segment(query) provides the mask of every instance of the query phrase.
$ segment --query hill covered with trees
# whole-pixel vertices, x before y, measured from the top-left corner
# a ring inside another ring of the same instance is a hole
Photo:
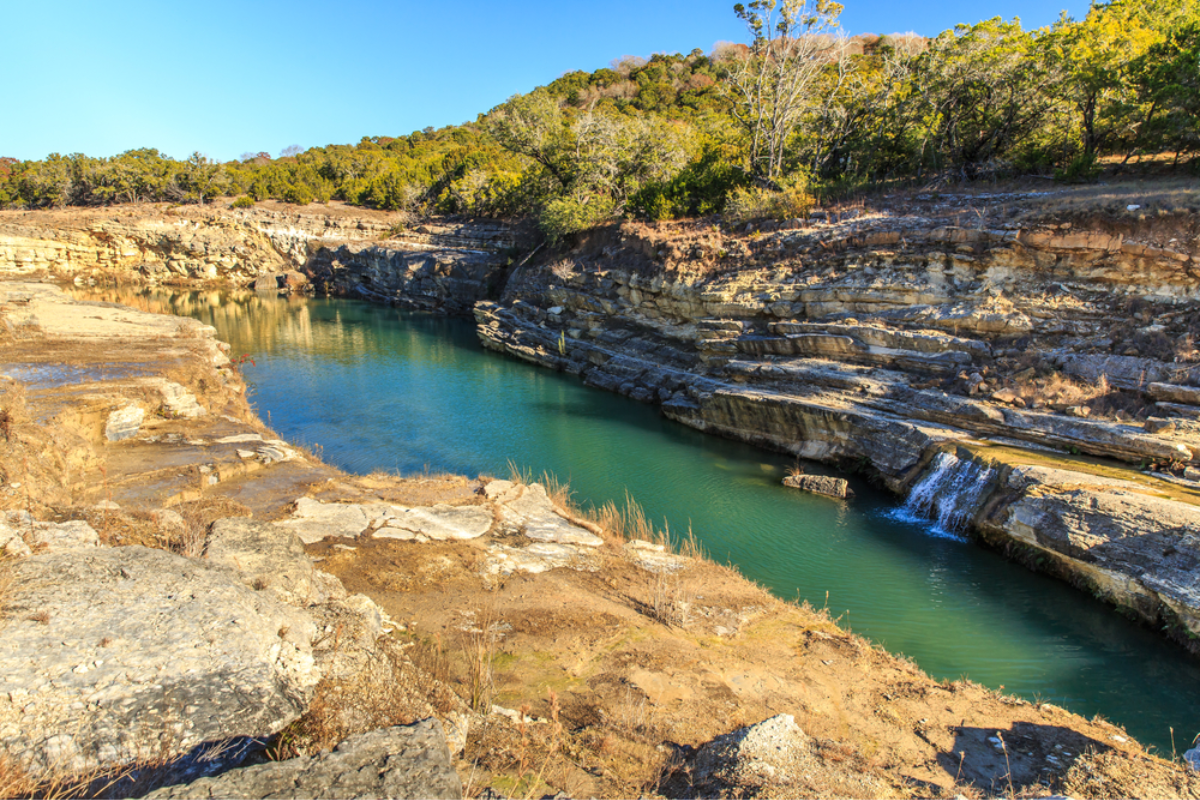
[[[1088,180],[1102,157],[1123,161],[1167,152],[1184,164],[1200,149],[1200,0],[1119,0],[1093,5],[1086,17],[1034,30],[997,18],[954,28],[934,38],[836,35],[841,6],[829,0],[756,0],[733,10],[747,25],[749,44],[718,45],[713,52],[627,57],[592,73],[577,71],[511,99],[467,124],[302,151],[293,147],[276,158],[262,152],[219,164],[199,154],[178,161],[147,147],[109,158],[53,154],[40,161],[0,160],[0,206],[33,208],[147,201],[202,203],[238,195],[242,204],[269,198],[300,204],[335,199],[367,207],[506,218],[535,217],[553,239],[621,215],[665,219],[723,211],[734,219],[803,214],[814,191],[835,194],[898,181],[963,181],[1034,174],[1065,180]]]

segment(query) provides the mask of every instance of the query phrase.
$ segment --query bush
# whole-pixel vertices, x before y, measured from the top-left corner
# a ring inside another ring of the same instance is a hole
[[[813,206],[813,200],[806,190],[806,183],[798,180],[793,185],[777,190],[754,187],[740,187],[734,190],[727,201],[724,216],[725,221],[736,225],[764,219],[784,220],[806,217]]]
[[[613,211],[613,200],[600,194],[584,200],[574,197],[556,198],[547,203],[540,215],[539,223],[551,244],[556,244],[569,235],[598,225],[609,219]]]
[[[1097,163],[1097,157],[1095,153],[1081,153],[1068,163],[1066,167],[1055,171],[1055,180],[1071,183],[1078,183],[1091,182],[1097,179],[1101,171]]]
[[[292,184],[285,188],[282,194],[282,198],[285,202],[297,205],[306,205],[314,201],[314,197],[310,188],[303,184]]]
[[[244,209],[253,207],[255,203],[254,199],[246,195],[243,195],[234,200],[231,205],[231,208],[236,209]]]
[[[649,184],[630,199],[629,209],[656,221],[661,221],[689,216],[700,216],[721,211],[725,206],[729,193],[736,187],[742,186],[748,179],[747,173],[736,166],[726,152],[716,147],[709,147],[695,160],[669,181]]]

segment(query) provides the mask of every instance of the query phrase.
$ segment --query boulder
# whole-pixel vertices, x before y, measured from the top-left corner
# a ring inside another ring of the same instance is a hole
[[[795,775],[815,760],[809,751],[809,738],[796,723],[792,715],[782,714],[718,737],[701,747],[695,758],[693,775],[697,786],[705,793],[724,790],[751,790],[773,786],[787,785]]]
[[[145,796],[156,800],[183,800],[187,798],[422,798],[455,799],[463,797],[461,783],[453,767],[445,736],[438,722],[432,718],[407,726],[397,726],[352,736],[327,753],[235,769],[215,777],[199,779],[189,784],[161,788]]]
[[[1196,747],[1186,751],[1183,755],[1184,762],[1192,772],[1200,773],[1200,747]]]
[[[803,491],[830,497],[844,499],[850,494],[847,479],[828,476],[800,474],[801,475],[791,475],[783,479],[783,485]]]
[[[29,768],[54,768],[76,771],[125,763],[138,758],[182,756],[203,743],[245,736],[259,739],[277,732],[302,713],[319,679],[310,645],[317,632],[309,614],[247,587],[229,570],[160,550],[137,547],[79,549],[33,556],[12,564],[13,580],[4,637],[0,637],[0,746]]]
[[[145,411],[135,404],[130,404],[109,414],[105,427],[105,435],[108,441],[115,442],[135,436],[139,431],[145,416]]]

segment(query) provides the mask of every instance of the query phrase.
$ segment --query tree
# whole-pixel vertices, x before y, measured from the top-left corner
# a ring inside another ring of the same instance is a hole
[[[1064,67],[1067,79],[1065,83],[1066,94],[1076,107],[1084,159],[1094,159],[1112,132],[1112,126],[1105,124],[1105,117],[1112,110],[1129,102],[1133,95],[1133,86],[1129,78],[1130,64],[1151,46],[1156,38],[1155,32],[1146,24],[1150,4],[1135,0],[1113,0],[1113,2],[1093,4],[1084,20],[1077,23],[1064,16],[1054,27],[1050,44]]]
[[[1137,146],[1147,150],[1173,150],[1177,156],[1200,150],[1200,19],[1182,24],[1168,33],[1164,39],[1150,47],[1131,67],[1146,109],[1137,137],[1126,158],[1130,157]]]
[[[1060,74],[1052,59],[1045,57],[1043,38],[1022,30],[1019,20],[1005,22],[998,17],[971,25],[960,25],[936,38],[923,56],[921,69],[923,112],[929,120],[929,156],[939,166],[956,168],[965,179],[976,178],[979,168],[1007,160],[1017,148],[1029,142],[1053,115],[1059,102],[1053,89],[1061,84]]]
[[[831,0],[754,0],[748,6],[738,3],[733,10],[746,24],[753,38],[747,57],[729,59],[728,87],[733,103],[733,115],[749,136],[751,169],[757,175],[773,181],[782,173],[785,146],[811,99],[809,92],[824,66],[841,44],[832,35],[843,6]]]
[[[206,196],[210,198],[220,193],[223,181],[221,166],[199,152],[195,152],[182,164],[176,179],[180,189],[187,200],[194,200],[203,206]]]

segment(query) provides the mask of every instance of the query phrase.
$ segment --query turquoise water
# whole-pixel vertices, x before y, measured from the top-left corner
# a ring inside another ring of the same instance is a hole
[[[801,494],[780,486],[789,458],[699,433],[661,418],[654,408],[583,386],[577,379],[481,350],[469,321],[409,313],[353,301],[229,297],[210,293],[173,296],[166,308],[213,323],[236,355],[254,359],[243,367],[256,409],[286,438],[318,448],[328,462],[360,474],[374,469],[508,475],[510,461],[539,475],[544,470],[568,480],[580,503],[622,502],[627,490],[659,524],[665,520],[676,534],[691,528],[709,554],[733,565],[780,596],[828,606],[849,628],[909,657],[939,679],[963,677],[1024,697],[1052,702],[1088,716],[1099,713],[1169,754],[1171,726],[1181,746],[1200,730],[1200,666],[1174,646],[1060,582],[1034,574],[970,543],[935,535],[931,524],[898,514],[895,500],[858,481],[853,501],[841,502]]]

